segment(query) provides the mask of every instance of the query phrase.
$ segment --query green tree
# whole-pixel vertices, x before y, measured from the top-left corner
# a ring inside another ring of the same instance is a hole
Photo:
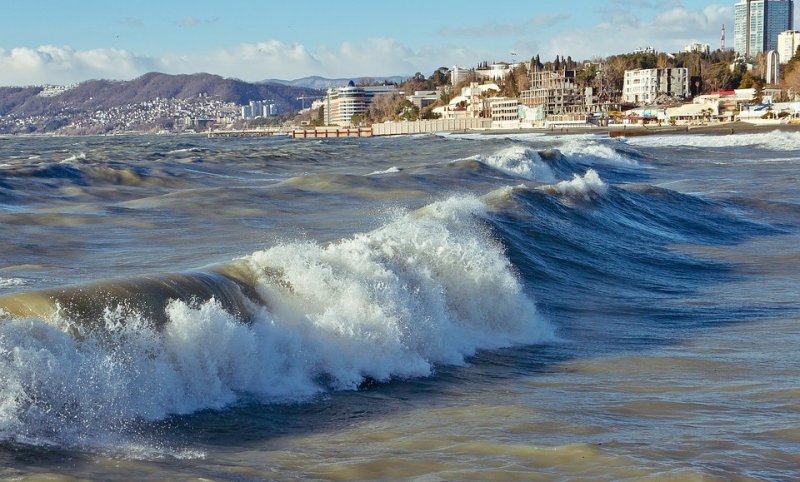
[[[394,113],[395,117],[400,120],[404,120],[413,121],[418,120],[419,116],[419,108],[407,99],[406,98],[395,107]]]

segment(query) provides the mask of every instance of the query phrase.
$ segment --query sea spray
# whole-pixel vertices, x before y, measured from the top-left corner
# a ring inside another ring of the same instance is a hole
[[[478,349],[541,341],[550,335],[549,327],[539,319],[532,301],[524,295],[502,250],[475,221],[474,216],[487,208],[476,198],[455,197],[408,214],[378,230],[325,246],[314,243],[286,244],[250,256],[253,269],[265,273],[260,294],[275,313],[275,318],[306,335],[307,353],[318,354],[314,365],[329,368],[333,385],[338,388],[354,388],[366,377],[382,380],[395,376],[428,376],[436,363],[459,363]]]
[[[76,324],[69,320],[11,319],[0,324],[0,438],[19,442],[87,446],[125,437],[143,421],[158,421],[172,415],[226,407],[246,397],[267,403],[304,400],[328,389],[355,389],[367,378],[379,381],[430,375],[438,364],[461,364],[478,350],[547,341],[553,336],[550,326],[538,316],[533,300],[526,296],[501,247],[481,221],[488,208],[476,197],[455,197],[403,215],[379,229],[326,245],[313,242],[287,242],[240,259],[257,273],[256,289],[265,302],[245,324],[215,300],[173,301],[166,308],[166,323],[161,327],[129,307],[107,306],[100,322],[77,326],[79,336],[69,336]]]
[[[587,165],[600,164],[605,164],[629,166],[634,166],[639,165],[637,161],[619,152],[611,145],[606,142],[601,142],[597,140],[584,137],[565,137],[562,144],[558,148],[564,155],[573,160]]]
[[[583,176],[576,174],[573,175],[573,179],[568,181],[562,181],[554,185],[543,186],[544,190],[562,195],[567,197],[580,198],[588,201],[594,196],[602,196],[607,192],[608,186],[599,176],[596,171],[589,168]]]
[[[544,163],[538,153],[534,150],[521,145],[514,145],[491,155],[478,157],[483,163],[505,173],[531,180],[536,180],[542,182],[554,182],[555,178],[554,173],[546,163]]]

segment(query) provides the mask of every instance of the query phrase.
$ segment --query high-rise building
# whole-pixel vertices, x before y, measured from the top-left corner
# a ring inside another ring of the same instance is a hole
[[[739,0],[734,6],[734,50],[739,54],[746,57],[750,57],[759,53],[777,49],[777,43],[778,35],[782,32],[793,28],[793,0]]]

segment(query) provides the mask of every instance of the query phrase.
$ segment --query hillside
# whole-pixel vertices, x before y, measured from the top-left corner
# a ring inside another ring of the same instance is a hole
[[[293,80],[269,79],[262,82],[269,84],[280,84],[295,87],[301,87],[324,90],[333,87],[346,86],[350,80],[357,84],[369,84],[377,82],[399,83],[407,79],[409,76],[372,77],[344,78],[330,79],[317,76],[311,76]]]
[[[322,95],[318,90],[307,88],[290,86],[274,83],[264,83],[254,84],[235,79],[229,79],[210,74],[172,75],[157,73],[149,73],[130,81],[91,80],[82,83],[60,95],[53,97],[40,97],[36,95],[42,90],[37,87],[0,87],[0,115],[46,115],[51,112],[60,111],[82,112],[107,109],[157,99],[187,99],[204,94],[221,101],[245,104],[251,100],[271,99],[282,112],[300,109],[302,104],[298,97],[309,97]]]

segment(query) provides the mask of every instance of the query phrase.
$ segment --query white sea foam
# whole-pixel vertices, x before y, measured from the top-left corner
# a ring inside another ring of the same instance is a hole
[[[169,154],[175,154],[194,153],[198,153],[205,152],[209,149],[196,147],[192,147],[190,148],[183,148],[171,150],[166,153]]]
[[[588,164],[603,163],[631,165],[639,165],[636,160],[629,158],[618,152],[611,145],[593,139],[581,136],[563,137],[564,142],[557,147],[566,156]]]
[[[672,147],[679,146],[709,148],[717,148],[751,146],[755,146],[774,151],[794,151],[800,149],[800,132],[777,131],[762,133],[723,135],[679,135],[657,136],[643,136],[633,137],[623,141],[632,145],[652,147]]]
[[[373,173],[366,174],[369,176],[385,174],[388,174],[397,173],[401,171],[401,169],[395,166],[394,166],[385,170],[372,172]]]
[[[608,186],[593,169],[588,169],[583,177],[575,173],[572,180],[566,181],[562,181],[556,184],[543,187],[543,189],[557,193],[569,197],[577,197],[586,200],[590,200],[592,196],[602,196],[607,192]]]
[[[502,172],[527,179],[536,180],[543,182],[551,182],[555,181],[555,175],[548,165],[544,162],[535,150],[519,145],[515,145],[488,156],[480,156],[477,158],[484,163]]]
[[[23,279],[17,278],[6,278],[0,277],[0,289],[4,288],[8,288],[22,286],[26,285],[27,281]]]
[[[85,160],[87,155],[83,152],[79,152],[78,154],[74,154],[63,160],[59,162],[62,163],[69,163],[74,162],[80,160]]]
[[[551,327],[537,315],[534,303],[525,295],[502,249],[476,219],[487,209],[476,197],[456,197],[401,216],[380,229],[327,245],[310,242],[289,242],[242,258],[260,277],[256,288],[267,303],[249,324],[242,324],[213,300],[193,305],[173,300],[166,309],[168,321],[160,332],[137,314],[111,307],[104,314],[101,332],[83,332],[79,338],[68,335],[68,322],[48,323],[37,320],[11,320],[0,323],[0,440],[87,446],[117,446],[142,421],[158,421],[170,415],[222,408],[241,400],[242,394],[269,402],[303,400],[329,389],[355,389],[365,379],[428,376],[437,364],[461,364],[478,350],[551,340]]]

